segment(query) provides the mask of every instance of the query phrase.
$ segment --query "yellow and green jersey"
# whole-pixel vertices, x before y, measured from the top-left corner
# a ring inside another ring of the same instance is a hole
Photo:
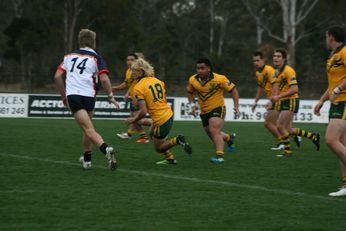
[[[268,65],[266,65],[260,70],[256,71],[256,78],[258,86],[262,88],[265,92],[267,96],[267,98],[270,98],[272,94],[272,85],[275,81],[274,77],[275,73],[275,69],[272,67]]]
[[[125,79],[124,82],[126,83],[130,93],[131,99],[134,100],[135,98],[134,91],[133,93],[134,87],[138,81],[138,79],[134,79],[132,76],[132,72],[130,68],[128,68],[125,75]]]
[[[340,46],[332,53],[327,61],[328,88],[329,94],[330,95],[332,94],[334,89],[340,85],[346,77],[346,47],[344,44]],[[337,102],[346,101],[346,90],[343,90],[341,93],[336,96],[335,102]]]
[[[134,92],[135,96],[138,101],[144,100],[145,102],[150,116],[153,121],[153,125],[156,127],[160,126],[170,119],[173,115],[172,109],[168,104],[166,99],[166,95],[165,84],[161,81],[155,77],[144,77],[140,78],[134,88]]]
[[[292,85],[296,85],[298,84],[295,70],[291,67],[285,64],[280,70],[277,70],[277,72],[275,75],[275,81],[279,86],[279,94],[284,93],[288,91]],[[291,99],[295,98],[299,98],[298,92],[294,94],[280,99],[280,100]]]
[[[126,71],[125,75],[125,79],[124,81],[127,85],[127,86],[129,89],[131,85],[134,79],[133,79],[132,75],[132,71],[129,67]]]
[[[236,85],[230,82],[226,76],[215,73],[212,73],[208,80],[202,84],[201,80],[197,74],[191,76],[188,83],[187,90],[190,94],[191,93],[197,92],[198,100],[199,105],[201,110],[201,114],[207,113],[218,107],[224,106],[224,98],[223,94],[224,90],[231,92]]]

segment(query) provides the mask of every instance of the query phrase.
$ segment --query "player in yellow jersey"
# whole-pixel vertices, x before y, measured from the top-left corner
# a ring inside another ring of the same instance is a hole
[[[232,150],[235,134],[228,134],[221,131],[223,127],[226,109],[225,108],[223,92],[226,91],[232,95],[234,103],[234,111],[237,118],[239,115],[239,99],[238,92],[233,83],[228,80],[226,76],[212,72],[212,65],[209,59],[205,58],[201,58],[196,63],[197,74],[190,76],[187,88],[188,94],[188,99],[194,111],[197,109],[195,102],[194,93],[197,93],[199,106],[201,111],[200,115],[204,129],[214,144],[215,146],[215,151],[216,155],[210,159],[214,164],[224,163],[224,142],[228,142],[229,150]]]
[[[314,107],[314,113],[319,116],[321,107],[322,107],[325,101],[330,100],[331,104],[329,112],[329,121],[325,136],[327,145],[335,152],[340,161],[342,175],[343,185],[338,191],[330,193],[329,196],[337,197],[338,196],[346,196],[346,49],[345,42],[346,36],[344,30],[340,27],[336,26],[328,29],[326,33],[326,44],[331,53],[327,62],[327,67],[326,65],[328,80],[328,87],[327,89],[320,99],[318,104]]]
[[[113,92],[115,92],[121,90],[128,89],[124,97],[125,101],[129,106],[130,104],[130,116],[133,117],[138,110],[138,105],[133,93],[133,89],[137,81],[138,80],[134,80],[132,76],[132,72],[130,68],[133,62],[137,59],[138,59],[138,55],[135,53],[130,53],[127,57],[127,65],[128,69],[126,71],[125,77],[124,81],[120,84],[112,87]],[[135,142],[142,143],[148,143],[149,141],[148,137],[145,132],[142,126],[143,125],[149,126],[151,125],[151,121],[145,118],[143,118],[143,119],[135,123],[131,124],[127,132],[122,133],[118,133],[117,136],[123,139],[126,139],[131,138],[135,130],[139,132],[140,135],[140,139]]]
[[[275,82],[274,75],[275,77],[275,69],[271,66],[265,64],[263,53],[260,51],[256,51],[253,55],[253,63],[256,69],[256,79],[258,86],[256,94],[254,103],[252,107],[252,112],[256,110],[257,103],[263,93],[265,93],[268,99],[270,99],[272,95],[273,85]],[[274,109],[276,107],[267,108],[267,113],[265,119],[265,126],[271,133],[277,140],[280,135],[276,123],[280,112]],[[275,147],[271,148],[273,150],[283,150],[285,146],[281,143],[277,143],[279,144]],[[294,141],[300,148],[301,137],[298,136],[294,136]]]
[[[256,94],[254,103],[252,107],[252,112],[254,112],[256,108],[258,102],[262,94],[265,93],[268,99],[270,99],[272,92],[272,86],[275,82],[273,78],[275,74],[275,69],[269,65],[266,65],[264,59],[262,51],[258,51],[253,54],[253,63],[256,69],[256,79],[258,86]],[[271,108],[267,110],[267,114],[265,118],[265,126],[276,139],[280,136],[277,127],[276,122],[279,116],[279,111],[273,109],[275,108]],[[283,144],[279,143],[277,146],[271,149],[275,150],[279,150],[284,148]]]
[[[280,113],[277,121],[277,125],[280,136],[279,138],[279,142],[284,144],[284,152],[276,156],[281,157],[290,157],[292,154],[292,152],[289,139],[290,135],[295,135],[311,139],[316,146],[318,151],[320,146],[319,142],[320,138],[319,134],[317,133],[308,132],[299,128],[292,128],[292,125],[294,114],[298,112],[299,108],[298,81],[297,83],[296,73],[293,68],[286,64],[286,60],[287,56],[287,52],[284,48],[280,48],[275,50],[273,57],[273,63],[277,71],[275,76],[275,80],[274,89],[278,87],[278,91],[274,90],[278,94],[272,95],[271,99],[275,104],[275,110],[278,110]]]
[[[146,61],[140,58],[134,61],[131,67],[132,75],[134,79],[139,80],[134,88],[134,93],[139,105],[139,110],[134,117],[129,117],[126,122],[130,124],[134,123],[145,117],[148,112],[153,122],[150,132],[156,151],[165,155],[165,159],[161,161],[157,162],[157,164],[176,164],[176,161],[170,149],[171,148],[176,145],[181,145],[188,154],[192,153],[191,146],[185,141],[185,137],[183,135],[179,135],[172,138],[168,139],[168,135],[171,129],[173,122],[173,113],[171,108],[168,104],[166,98],[166,92],[164,82],[156,78],[155,76],[153,67]]]

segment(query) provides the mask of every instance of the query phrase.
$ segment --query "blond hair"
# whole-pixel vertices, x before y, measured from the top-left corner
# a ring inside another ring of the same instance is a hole
[[[145,59],[145,57],[143,53],[141,52],[135,52],[135,53],[139,59],[140,58]]]
[[[144,71],[144,76],[148,77],[151,76],[155,76],[154,69],[150,63],[141,58],[138,58],[132,63],[131,68],[132,69],[140,70]]]
[[[81,29],[78,36],[79,41],[79,45],[81,48],[85,47],[89,47],[93,49],[95,49],[96,45],[96,33],[94,31],[87,29]]]

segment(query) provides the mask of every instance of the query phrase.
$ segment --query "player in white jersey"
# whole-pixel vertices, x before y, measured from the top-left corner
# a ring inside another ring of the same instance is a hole
[[[119,109],[119,105],[115,100],[112,93],[111,84],[108,76],[109,71],[103,58],[94,51],[96,44],[96,33],[87,29],[82,29],[79,33],[79,43],[80,49],[74,51],[65,55],[63,62],[59,65],[54,77],[56,85],[61,95],[65,106],[71,110],[75,119],[83,131],[83,136],[84,154],[79,158],[83,168],[91,168],[91,152],[93,144],[97,146],[107,159],[111,170],[115,170],[117,165],[114,148],[107,145],[102,138],[96,131],[92,122],[92,117],[95,104],[95,100],[97,88],[97,77],[99,77],[103,87],[108,94],[108,98],[109,102],[114,104]],[[66,74],[66,83],[65,85],[63,75]]]

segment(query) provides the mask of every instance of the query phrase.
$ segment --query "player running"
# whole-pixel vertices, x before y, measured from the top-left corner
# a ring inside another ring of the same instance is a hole
[[[292,154],[292,152],[289,139],[290,135],[295,135],[307,138],[311,140],[319,151],[320,145],[320,136],[318,133],[314,133],[298,128],[292,128],[294,114],[298,112],[299,106],[298,84],[295,70],[286,63],[287,56],[287,52],[284,48],[280,48],[275,50],[273,57],[273,63],[277,71],[275,78],[276,83],[273,88],[278,87],[278,91],[274,90],[274,91],[279,93],[275,95],[272,95],[271,99],[274,104],[275,102],[275,110],[280,112],[277,122],[277,127],[280,134],[279,139],[278,137],[279,142],[284,144],[284,150],[282,154],[276,155],[279,157],[290,157]]]
[[[132,72],[130,68],[133,62],[138,58],[137,54],[133,53],[132,53],[127,56],[127,66],[128,68],[126,72],[124,82],[116,86],[112,86],[112,91],[115,92],[121,90],[128,89],[124,97],[125,101],[129,106],[130,104],[130,117],[133,117],[138,111],[138,106],[137,101],[134,96],[133,91],[134,87],[137,82],[137,80],[133,79],[132,74]],[[152,121],[146,118],[141,119],[141,120],[131,124],[130,125],[127,132],[122,133],[118,133],[117,136],[123,139],[127,139],[131,138],[135,131],[139,131],[140,138],[135,142],[140,143],[148,143],[149,141],[148,137],[145,132],[142,126],[143,125],[150,126]]]
[[[342,186],[338,191],[329,193],[329,196],[335,197],[346,196],[346,48],[345,44],[346,36],[343,28],[339,26],[335,26],[328,29],[326,33],[326,46],[331,52],[331,53],[327,62],[327,66],[328,87],[324,94],[321,97],[318,104],[314,107],[314,113],[319,116],[321,107],[322,107],[325,101],[330,100],[331,104],[329,112],[329,121],[325,136],[326,142],[328,145],[337,156],[340,161],[341,172],[342,176]]]
[[[209,59],[205,58],[202,58],[197,61],[196,68],[198,73],[193,75],[189,78],[187,89],[189,102],[192,106],[193,114],[197,109],[195,102],[194,92],[198,97],[198,104],[201,111],[200,115],[204,129],[207,134],[215,145],[215,156],[210,159],[210,161],[216,164],[224,163],[224,142],[226,142],[230,151],[234,151],[233,145],[234,143],[235,133],[225,133],[221,131],[223,127],[226,110],[224,100],[223,92],[226,91],[230,93],[233,99],[235,116],[238,117],[240,113],[239,110],[239,99],[238,92],[233,83],[228,80],[226,76],[215,73],[212,70],[212,65]]]
[[[150,132],[156,152],[164,154],[165,158],[164,160],[156,162],[156,164],[176,164],[176,160],[173,154],[169,149],[178,144],[183,147],[186,153],[191,154],[192,152],[191,146],[185,141],[185,137],[182,135],[178,135],[172,138],[168,139],[168,135],[173,124],[173,113],[171,108],[168,104],[166,98],[166,92],[164,82],[156,78],[155,76],[153,67],[146,61],[140,58],[134,61],[131,67],[132,75],[133,78],[138,81],[134,89],[134,94],[138,102],[139,110],[134,117],[130,117],[126,120],[129,125],[145,117],[148,112],[153,122]]]
[[[273,94],[273,86],[275,82],[274,75],[275,77],[275,70],[272,66],[265,64],[263,53],[260,51],[256,51],[253,55],[253,63],[256,69],[256,79],[258,86],[256,94],[254,103],[252,107],[252,112],[254,112],[256,108],[258,100],[264,92],[269,100]],[[280,112],[275,110],[275,106],[273,106],[269,108],[268,107],[265,119],[265,126],[272,135],[278,140],[280,135],[277,126],[277,122]],[[283,150],[285,146],[281,143],[277,143],[279,144],[275,147],[271,148],[273,150]],[[297,136],[294,136],[294,140],[298,147],[300,147],[301,137]]]
[[[83,168],[87,169],[91,167],[92,144],[95,144],[105,156],[109,163],[110,170],[115,170],[117,163],[115,156],[115,151],[113,147],[107,145],[102,138],[96,131],[92,122],[92,118],[95,104],[96,92],[96,82],[97,76],[99,76],[102,86],[108,94],[108,101],[114,104],[118,109],[119,107],[112,94],[111,85],[108,75],[109,71],[103,58],[95,52],[96,42],[96,33],[87,29],[82,29],[79,33],[79,49],[65,55],[63,62],[59,66],[54,77],[56,85],[60,93],[65,106],[71,110],[76,121],[83,131],[83,140],[84,152],[80,159]],[[63,77],[66,73],[66,88]]]

